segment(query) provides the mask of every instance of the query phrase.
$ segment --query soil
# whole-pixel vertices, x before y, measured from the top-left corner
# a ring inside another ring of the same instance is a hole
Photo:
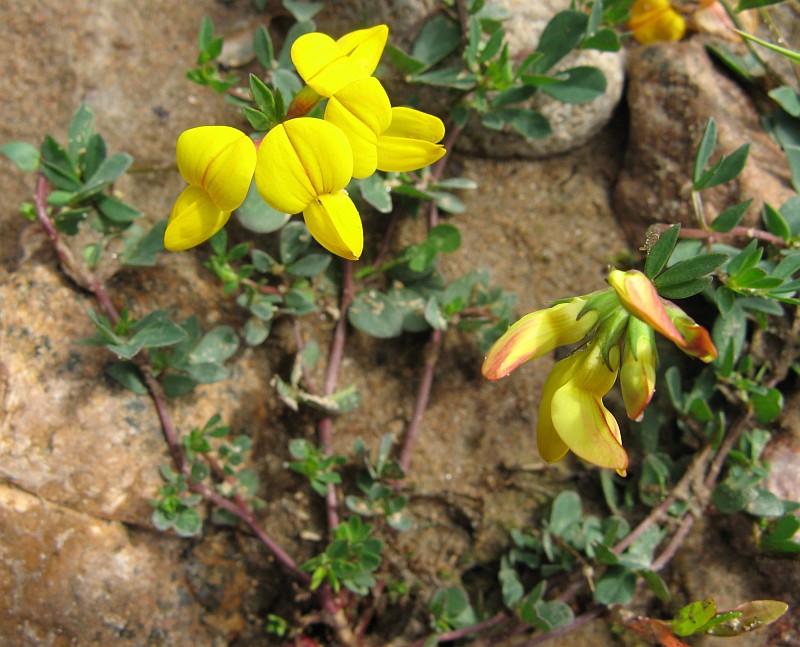
[[[20,485],[24,478],[4,471],[0,534],[9,554],[17,555],[36,534],[35,552],[55,556],[61,544],[49,542],[49,528],[75,527],[87,550],[73,557],[83,578],[103,570],[103,578],[81,590],[66,558],[55,568],[22,567],[0,589],[13,603],[0,613],[0,646],[110,644],[110,614],[119,603],[119,615],[142,622],[116,634],[118,645],[279,645],[264,629],[270,612],[301,623],[302,597],[250,536],[210,526],[201,539],[184,540],[156,532],[149,523],[147,503],[159,483],[157,459],[146,463],[132,454],[164,454],[148,435],[125,459],[145,473],[140,482],[126,484],[118,509],[72,480],[69,500],[56,482],[46,492]],[[124,150],[134,155],[136,173],[119,184],[118,192],[141,209],[148,223],[166,217],[183,183],[174,168],[174,141],[180,132],[195,125],[221,123],[244,126],[235,108],[184,78],[196,55],[196,36],[202,16],[211,16],[218,32],[238,39],[262,20],[250,2],[127,0],[35,0],[0,9],[0,41],[4,45],[5,74],[0,77],[0,143],[21,140],[37,143],[46,132],[63,140],[72,111],[85,100],[92,108],[110,151]],[[428,627],[427,598],[433,590],[467,581],[475,591],[492,589],[499,555],[509,546],[508,529],[530,526],[557,492],[575,488],[600,507],[596,474],[570,459],[549,468],[538,458],[534,433],[536,405],[553,358],[541,358],[505,381],[489,384],[480,375],[481,354],[469,334],[448,330],[439,357],[421,436],[412,459],[406,487],[414,530],[394,536],[386,553],[386,573],[410,589],[378,612],[371,629],[376,644],[402,644],[423,635]],[[518,294],[517,312],[526,313],[562,297],[601,289],[611,261],[637,257],[640,241],[627,241],[612,207],[612,193],[626,150],[627,124],[624,107],[598,136],[572,152],[540,160],[489,159],[455,153],[452,174],[476,180],[478,189],[461,194],[468,210],[449,219],[463,233],[460,251],[442,260],[442,272],[451,279],[478,267],[489,267],[493,284]],[[314,414],[294,415],[282,405],[268,383],[275,373],[286,377],[296,345],[293,329],[283,322],[263,347],[241,350],[235,358],[234,381],[206,387],[174,411],[185,429],[217,407],[224,409],[234,429],[251,436],[268,506],[259,513],[272,534],[302,561],[320,550],[324,533],[323,505],[304,481],[284,468],[290,438],[314,439]],[[373,450],[386,432],[401,442],[410,420],[429,336],[420,333],[393,340],[375,340],[351,330],[338,384],[354,384],[363,397],[359,410],[335,422],[334,450],[349,455],[357,438]],[[666,577],[678,600],[717,597],[722,605],[769,597],[800,603],[784,583],[800,582],[796,564],[746,558],[748,525],[710,521],[694,532]],[[200,311],[204,322],[241,325],[241,316],[202,267],[205,249],[166,258],[157,270],[122,270],[108,280],[118,303],[155,304],[182,312]],[[34,180],[1,159],[0,280],[20,292],[29,276],[58,296],[53,317],[72,300],[91,308],[90,299],[63,276],[33,227],[16,213],[18,204],[31,199]],[[598,621],[550,644],[562,646],[632,644]],[[334,325],[334,301],[300,323],[301,335],[327,349]],[[797,616],[770,630],[740,639],[737,645],[789,645],[800,639]],[[99,410],[123,396],[106,379],[83,376]],[[99,566],[107,556],[129,561],[139,588],[119,583]],[[396,245],[416,240],[425,227],[421,218],[404,221]],[[33,614],[22,612],[23,589],[46,579]],[[92,334],[74,307],[69,311],[71,335]],[[319,17],[320,26],[340,24],[341,15],[328,6]],[[85,351],[99,373],[106,358],[94,349]],[[364,213],[368,229],[381,229],[381,214]],[[92,604],[105,604],[102,617],[92,621]],[[56,602],[64,590],[85,594]],[[147,621],[154,599],[165,604]],[[69,443],[68,418],[58,425]],[[154,434],[147,424],[130,434]],[[77,466],[65,465],[65,484]],[[121,479],[127,467],[114,463]],[[57,525],[47,510],[58,511]]]

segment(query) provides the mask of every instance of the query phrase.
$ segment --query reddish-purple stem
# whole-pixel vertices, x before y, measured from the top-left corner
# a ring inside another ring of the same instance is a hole
[[[177,471],[186,477],[190,489],[203,497],[208,501],[231,512],[244,522],[275,557],[291,574],[295,579],[305,583],[310,583],[310,576],[299,570],[297,563],[288,554],[263,528],[256,520],[252,509],[240,494],[234,495],[233,500],[228,499],[203,483],[195,484],[191,483],[191,469],[186,461],[177,430],[172,422],[161,385],[154,377],[144,355],[139,355],[135,360],[153,401],[171,457]],[[47,208],[47,198],[49,186],[46,179],[40,174],[37,181],[35,204],[38,219],[55,250],[61,263],[77,276],[83,287],[91,291],[100,304],[105,314],[114,325],[120,321],[119,314],[102,282],[94,275],[77,262],[71,251],[62,241],[49,216]]]

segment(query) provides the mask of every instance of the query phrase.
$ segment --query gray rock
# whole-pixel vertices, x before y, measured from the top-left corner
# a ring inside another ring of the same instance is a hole
[[[748,141],[751,145],[747,165],[736,181],[703,192],[706,219],[710,222],[724,209],[750,198],[754,200],[744,222],[750,225],[756,223],[764,200],[777,207],[793,194],[781,151],[760,127],[758,113],[746,93],[727,76],[714,67],[701,40],[693,39],[685,42],[656,44],[645,48],[636,48],[630,52],[628,103],[630,108],[630,130],[624,167],[615,189],[615,207],[623,227],[633,242],[641,245],[646,228],[654,222],[679,223],[692,227],[697,226],[690,201],[691,177],[696,148],[709,117],[714,117],[718,128],[717,147],[713,160],[721,154],[729,154]]]
[[[594,50],[571,51],[552,71],[559,71],[578,66],[592,66],[600,69],[606,77],[607,87],[604,94],[591,102],[583,104],[564,104],[540,93],[518,106],[534,109],[542,113],[550,122],[553,134],[544,139],[524,139],[507,125],[501,132],[482,127],[477,118],[473,119],[459,142],[460,150],[498,158],[518,157],[535,159],[566,152],[586,143],[608,123],[621,98],[624,84],[624,68],[621,54]],[[553,0],[533,3],[520,0],[491,0],[486,4],[506,8],[512,16],[505,24],[511,57],[521,57],[535,50],[545,26],[555,14],[570,7],[568,0]]]

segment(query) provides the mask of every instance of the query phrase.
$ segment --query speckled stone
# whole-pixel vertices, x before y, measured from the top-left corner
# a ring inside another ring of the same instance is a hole
[[[579,66],[592,66],[600,69],[606,77],[607,87],[605,93],[593,101],[585,104],[565,104],[540,93],[518,105],[538,110],[550,121],[552,134],[544,139],[524,139],[507,125],[501,132],[483,128],[477,118],[473,119],[458,145],[461,150],[499,158],[507,157],[540,158],[568,151],[584,144],[599,132],[609,121],[622,96],[624,81],[624,68],[621,54],[594,50],[578,50],[572,52],[556,65],[553,72]],[[511,56],[522,56],[535,50],[542,32],[551,18],[557,13],[570,7],[569,0],[550,0],[546,2],[527,2],[523,0],[490,0],[486,4],[506,8],[512,17],[504,23]]]

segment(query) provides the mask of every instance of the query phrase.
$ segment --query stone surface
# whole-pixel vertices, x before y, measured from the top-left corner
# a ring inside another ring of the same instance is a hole
[[[783,155],[775,143],[759,127],[759,116],[749,96],[724,73],[716,68],[707,54],[702,40],[695,38],[679,43],[662,43],[633,49],[628,55],[629,88],[627,94],[630,122],[625,163],[614,193],[615,210],[632,242],[643,241],[646,228],[654,222],[677,223],[692,227],[697,226],[690,199],[692,169],[696,148],[709,117],[714,116],[718,127],[717,146],[713,159],[722,154],[728,155],[745,143],[750,143],[750,153],[744,172],[734,182],[703,191],[706,218],[710,222],[724,209],[750,198],[754,200],[743,222],[751,225],[758,222],[763,199],[778,208],[792,193]]]
[[[149,516],[166,451],[150,399],[126,392],[102,374],[111,357],[106,351],[73,343],[93,333],[85,312],[94,302],[61,273],[35,226],[26,226],[15,213],[16,204],[30,197],[34,182],[1,159],[0,189],[6,198],[0,211],[0,260],[7,271],[0,281],[0,592],[7,602],[0,611],[0,647],[55,645],[263,646],[281,643],[264,631],[267,614],[276,613],[294,622],[306,617],[306,599],[248,534],[207,526],[202,537],[188,541],[152,531]],[[182,129],[202,123],[243,124],[230,106],[183,78],[194,58],[196,33],[203,14],[210,14],[221,33],[242,33],[266,18],[255,13],[250,2],[163,3],[156,0],[63,3],[58,0],[40,0],[0,11],[0,34],[9,51],[9,74],[0,77],[0,140],[38,141],[46,131],[62,138],[73,109],[84,98],[91,104],[111,149],[131,151],[141,172],[119,183],[116,189],[142,209],[148,222],[163,217],[183,184],[172,167],[175,137]],[[481,355],[468,335],[450,330],[443,346],[407,489],[416,531],[389,540],[386,570],[411,589],[376,616],[374,645],[409,643],[429,628],[426,593],[487,567],[507,545],[507,529],[530,524],[545,501],[573,484],[576,464],[570,459],[553,468],[544,467],[535,450],[536,403],[553,358],[532,361],[511,379],[489,385],[479,375]],[[452,219],[462,230],[462,249],[443,260],[443,271],[451,279],[479,266],[491,267],[493,282],[518,294],[520,314],[543,306],[550,300],[603,287],[610,257],[628,248],[609,201],[613,181],[622,161],[623,139],[612,125],[588,143],[551,160],[488,160],[456,155],[454,173],[477,180],[479,189],[462,195],[468,211]],[[215,414],[254,441],[253,464],[261,476],[266,507],[258,513],[269,532],[301,562],[322,549],[324,533],[321,502],[302,479],[285,468],[288,440],[301,437],[314,441],[316,415],[287,413],[268,384],[274,373],[287,378],[296,346],[293,330],[284,321],[262,348],[240,350],[231,361],[232,378],[170,403],[171,414],[182,433]],[[374,450],[385,432],[401,439],[411,417],[425,345],[424,334],[380,342],[350,331],[339,385],[354,384],[364,397],[359,411],[335,421],[335,450],[349,454],[357,437]],[[204,329],[223,323],[241,327],[241,314],[202,266],[206,251],[161,257],[159,267],[105,271],[114,301],[143,313],[160,306],[182,317],[196,311]],[[318,22],[337,32],[383,20],[399,35],[409,36],[429,3],[328,4]],[[303,337],[327,348],[335,324],[336,300],[331,296],[299,326]],[[553,644],[600,647],[616,644],[605,623],[596,623]],[[396,244],[417,240],[424,226],[421,219],[405,219]],[[378,229],[383,215],[366,215],[367,228]],[[702,554],[695,544],[686,564]],[[322,365],[312,376],[320,384]],[[687,579],[686,590],[701,590]],[[714,556],[723,565],[727,551]],[[540,3],[517,3],[533,10]]]
[[[507,125],[501,132],[481,127],[478,119],[473,117],[459,144],[459,150],[497,158],[518,157],[534,159],[565,152],[585,144],[608,123],[622,96],[624,77],[623,62],[621,53],[582,50],[572,52],[554,67],[553,72],[579,66],[598,67],[606,76],[607,88],[604,94],[589,103],[581,104],[568,104],[559,102],[541,93],[522,103],[518,107],[532,108],[542,113],[551,124],[552,134],[544,139],[523,139]],[[535,3],[518,0],[489,0],[486,5],[507,9],[511,16],[504,24],[512,59],[520,59],[535,50],[541,35],[550,19],[559,12],[570,8],[568,0],[553,0]]]

